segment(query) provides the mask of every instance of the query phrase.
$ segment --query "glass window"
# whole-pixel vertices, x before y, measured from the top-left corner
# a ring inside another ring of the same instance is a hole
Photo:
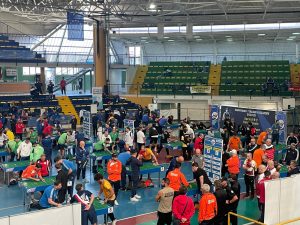
[[[23,75],[30,75],[30,67],[23,67]]]

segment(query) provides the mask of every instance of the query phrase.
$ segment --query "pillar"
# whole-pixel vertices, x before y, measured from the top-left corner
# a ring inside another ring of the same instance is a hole
[[[40,80],[43,86],[42,85],[42,89],[43,93],[46,93],[46,89],[47,85],[45,75],[45,67],[41,67],[40,70]]]
[[[97,23],[94,27],[93,31],[94,57],[94,61],[95,69],[94,73],[95,79],[95,87],[104,87],[105,84],[106,86],[106,37],[105,30],[102,26],[101,28],[98,22]]]

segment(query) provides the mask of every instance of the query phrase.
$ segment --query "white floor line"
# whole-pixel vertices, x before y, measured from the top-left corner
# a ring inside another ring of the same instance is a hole
[[[155,213],[158,211],[154,211],[152,212],[146,213],[138,215],[125,218],[119,220],[117,221],[121,221],[134,218],[136,217],[143,216]]]

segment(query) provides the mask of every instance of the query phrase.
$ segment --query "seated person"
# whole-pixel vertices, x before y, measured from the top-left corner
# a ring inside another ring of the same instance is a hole
[[[297,161],[293,160],[290,162],[290,166],[288,168],[288,172],[287,176],[289,177],[293,175],[298,174],[300,173],[299,169],[297,165]]]
[[[32,164],[34,165],[30,165],[23,171],[22,175],[22,179],[27,179],[37,181],[41,181],[45,182],[45,180],[42,176],[41,171],[42,166],[39,164]]]
[[[279,94],[279,88],[277,84],[275,83],[273,86],[272,90],[272,94],[276,94],[275,93]]]
[[[274,85],[274,79],[273,81],[272,77],[268,77],[267,80],[267,84],[266,82],[268,89],[270,89],[268,88],[272,89]]]
[[[263,85],[262,83],[261,90],[262,91],[264,95],[266,95],[268,88],[267,89],[267,85],[265,82]]]
[[[60,181],[55,181],[54,184],[46,188],[39,202],[39,209],[46,209],[52,207],[60,207],[63,206],[59,203],[58,202],[58,192],[62,187],[62,185]]]

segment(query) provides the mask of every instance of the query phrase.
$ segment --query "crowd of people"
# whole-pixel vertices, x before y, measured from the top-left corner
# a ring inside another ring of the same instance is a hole
[[[16,181],[29,179],[35,181],[42,181],[51,174],[52,166],[57,172],[55,183],[46,188],[38,202],[32,195],[32,206],[41,209],[52,207],[59,207],[64,203],[80,202],[82,206],[82,224],[88,224],[88,220],[93,224],[97,224],[97,218],[93,204],[96,198],[112,206],[120,204],[117,200],[121,190],[131,190],[130,202],[140,202],[142,197],[139,193],[139,188],[143,182],[140,172],[141,166],[149,163],[157,165],[162,157],[158,156],[165,150],[169,156],[169,150],[165,144],[174,141],[181,141],[182,155],[173,157],[170,161],[165,177],[162,181],[162,188],[154,198],[159,203],[158,210],[158,224],[190,224],[195,208],[199,208],[198,222],[202,225],[226,225],[228,212],[236,213],[241,195],[241,190],[238,177],[244,176],[244,181],[246,188],[246,198],[257,198],[258,204],[261,214],[259,221],[264,222],[265,189],[264,182],[279,178],[281,166],[285,164],[288,168],[288,176],[299,173],[298,164],[299,153],[297,147],[299,143],[297,137],[292,133],[286,138],[287,150],[281,162],[275,160],[275,148],[274,143],[278,142],[276,122],[272,127],[258,134],[250,122],[247,126],[236,128],[230,120],[225,121],[222,130],[223,145],[222,178],[218,180],[211,180],[205,171],[204,142],[205,135],[213,135],[213,131],[202,123],[191,123],[187,118],[179,124],[179,137],[173,136],[168,126],[174,123],[172,116],[167,117],[150,114],[150,109],[141,107],[137,114],[138,124],[135,124],[135,129],[126,126],[124,130],[120,129],[124,125],[124,115],[121,108],[116,114],[108,110],[103,114],[96,114],[92,116],[93,135],[95,139],[93,145],[93,151],[105,151],[111,154],[111,160],[93,160],[92,164],[94,175],[94,179],[99,185],[97,196],[84,189],[84,184],[88,182],[86,178],[86,168],[91,156],[83,134],[77,127],[77,122],[74,116],[70,122],[72,129],[66,130],[53,126],[51,117],[44,115],[38,119],[35,128],[30,128],[25,133],[26,126],[21,119],[17,119],[15,125],[2,122],[0,134],[0,147],[5,148],[9,153],[8,161],[23,160],[29,160],[30,164],[25,170],[20,172]],[[192,183],[196,183],[198,191],[201,197],[197,204],[187,194]],[[191,162],[190,174],[195,178],[189,182],[186,178],[187,174],[182,172],[182,167]],[[114,212],[108,214],[113,225],[117,222]],[[103,164],[106,168],[107,176],[99,172]],[[237,217],[231,216],[232,225],[237,225]],[[58,152],[55,158],[52,153],[56,148]],[[131,173],[126,172],[126,167],[130,168]],[[151,181],[150,173],[146,181]],[[75,187],[77,194],[73,193]]]

